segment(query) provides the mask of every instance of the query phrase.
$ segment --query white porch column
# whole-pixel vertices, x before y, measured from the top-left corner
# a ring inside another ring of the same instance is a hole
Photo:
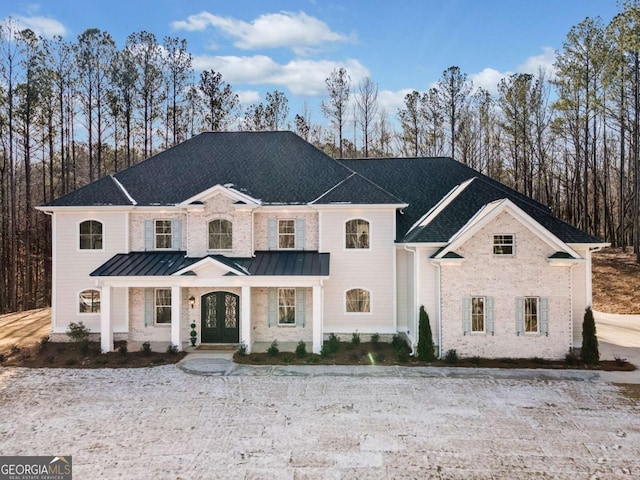
[[[312,352],[318,355],[321,351],[323,342],[323,316],[322,293],[322,285],[314,285],[312,288],[312,310],[313,314],[312,323],[312,340],[313,338]]]
[[[182,305],[182,301],[181,288],[178,286],[171,286],[171,343],[177,347],[180,352],[182,349],[182,343],[180,337],[181,323],[180,321]]]
[[[251,287],[243,284],[241,292],[240,319],[240,340],[246,347],[246,352],[250,354],[251,348]]]
[[[110,352],[114,350],[113,337],[113,332],[111,318],[111,294],[112,286],[102,286],[101,290],[100,307],[100,320],[101,332],[100,336],[101,348],[101,352],[104,353]]]

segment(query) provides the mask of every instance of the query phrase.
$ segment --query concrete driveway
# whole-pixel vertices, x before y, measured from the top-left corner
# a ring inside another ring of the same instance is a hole
[[[596,330],[599,342],[600,359],[605,360],[614,360],[618,358],[625,359],[639,368],[634,372],[603,372],[601,375],[604,380],[619,383],[640,383],[640,315],[626,315],[612,314],[594,311],[594,317],[596,321]]]

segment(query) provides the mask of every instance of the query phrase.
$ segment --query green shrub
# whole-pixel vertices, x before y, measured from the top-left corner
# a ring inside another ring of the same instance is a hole
[[[141,351],[142,352],[146,355],[150,355],[152,352],[150,342],[147,341],[142,344]]]
[[[351,341],[352,345],[359,345],[361,342],[360,335],[357,331],[352,334],[352,338]]]
[[[374,346],[375,345],[379,344],[380,340],[380,335],[377,333],[375,333],[371,335],[371,342]]]
[[[90,329],[84,325],[82,321],[76,323],[70,323],[66,331],[68,336],[72,342],[79,343],[88,342],[90,334]]]
[[[238,348],[238,354],[245,356],[247,355],[247,346],[245,342],[241,342]]]
[[[309,364],[315,364],[319,362],[320,358],[316,354],[309,356],[306,361]]]
[[[579,362],[579,358],[575,351],[572,348],[565,356],[565,363],[572,366],[577,365]]]
[[[328,353],[332,354],[337,352],[339,349],[340,343],[340,339],[333,333],[332,332],[329,336],[327,343],[328,347]]]
[[[394,334],[392,338],[392,345],[396,350],[405,343],[399,334]]]
[[[321,349],[320,354],[322,357],[328,357],[330,354],[328,346],[326,342],[322,345]]]
[[[459,359],[458,355],[457,350],[453,349],[451,349],[446,352],[444,360],[446,364],[455,364],[457,363]]]
[[[43,336],[38,343],[38,351],[42,352],[43,351],[44,351],[49,344],[50,340],[50,338],[47,334],[47,336]]]
[[[306,347],[306,343],[302,340],[300,340],[297,345],[295,351],[295,353],[296,357],[300,359],[305,357],[307,354]]]
[[[128,351],[128,348],[127,341],[123,341],[119,346],[118,349],[119,353],[123,355],[126,355]]]
[[[419,329],[418,336],[417,357],[419,360],[431,362],[435,360],[435,349],[429,318],[424,306],[421,305],[419,315]]]
[[[284,363],[286,363],[288,364],[292,362],[292,357],[288,355],[285,355],[283,359]]]
[[[581,358],[586,364],[597,364],[599,360],[599,352],[595,321],[593,315],[591,308],[587,307],[583,320]]]
[[[178,346],[174,344],[170,344],[167,348],[167,353],[171,355],[176,355],[178,352]]]
[[[474,356],[469,358],[469,362],[474,365],[476,365],[480,364],[481,360],[482,359],[478,356]]]
[[[277,339],[273,341],[270,346],[267,350],[267,352],[270,356],[274,357],[278,355],[279,354],[279,350],[278,343]]]
[[[402,348],[397,350],[398,360],[398,361],[402,363],[406,363],[409,359],[409,353],[408,348]]]

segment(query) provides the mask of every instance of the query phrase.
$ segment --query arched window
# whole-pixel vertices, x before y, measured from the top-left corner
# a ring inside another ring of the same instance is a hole
[[[100,291],[95,289],[88,289],[80,292],[79,297],[79,313],[100,313]]]
[[[369,249],[369,244],[370,230],[368,221],[361,219],[354,219],[346,222],[345,232],[346,236],[345,239],[346,249]]]
[[[370,293],[368,290],[356,288],[346,291],[346,309],[347,313],[369,313],[371,310],[371,302]]]
[[[208,248],[211,250],[232,250],[232,222],[224,219],[216,219],[208,223]]]
[[[102,250],[103,246],[103,226],[101,222],[94,220],[87,220],[80,223],[79,228],[79,247],[83,250]]]

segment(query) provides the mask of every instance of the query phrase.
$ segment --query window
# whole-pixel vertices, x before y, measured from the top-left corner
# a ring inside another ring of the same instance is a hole
[[[368,313],[371,311],[370,292],[364,289],[352,289],[346,292],[346,311],[349,313]]]
[[[485,332],[485,305],[486,301],[485,297],[471,297],[471,332]]]
[[[283,249],[295,249],[295,220],[278,220],[278,248]]]
[[[524,329],[525,333],[538,333],[538,310],[539,312],[538,303],[538,297],[524,297]]]
[[[285,325],[295,324],[296,320],[296,288],[280,288],[278,291],[278,324]]]
[[[79,228],[79,245],[81,250],[101,250],[103,247],[103,226],[101,222],[93,220],[88,220],[80,223]]]
[[[171,220],[155,220],[155,249],[172,249],[172,224]]]
[[[514,235],[493,235],[493,251],[494,255],[514,255]]]
[[[209,233],[208,248],[211,250],[232,250],[232,222],[224,219],[209,221]]]
[[[154,296],[154,300],[155,322],[159,324],[171,324],[171,289],[155,289]]]
[[[369,222],[361,219],[354,219],[346,222],[346,249],[369,249]]]
[[[100,290],[90,289],[80,292],[79,297],[79,313],[100,313]]]

